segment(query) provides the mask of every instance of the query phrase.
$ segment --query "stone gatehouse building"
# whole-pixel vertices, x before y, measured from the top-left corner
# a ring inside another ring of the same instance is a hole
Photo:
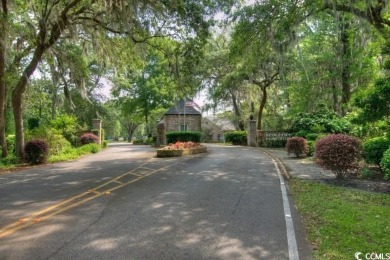
[[[189,99],[179,101],[166,112],[163,117],[160,123],[163,123],[165,127],[165,132],[180,131],[201,131],[202,116],[199,110],[200,110],[196,103]]]

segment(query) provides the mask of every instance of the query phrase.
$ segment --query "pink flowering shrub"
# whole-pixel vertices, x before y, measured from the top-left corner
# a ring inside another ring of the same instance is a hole
[[[85,133],[80,137],[80,141],[81,145],[84,145],[92,143],[99,143],[99,137],[92,133]]]

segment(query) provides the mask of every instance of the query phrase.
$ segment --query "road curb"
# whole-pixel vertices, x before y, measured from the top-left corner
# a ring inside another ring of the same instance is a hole
[[[288,195],[292,201],[290,201],[291,205],[291,210],[294,220],[294,229],[296,233],[296,237],[298,245],[298,250],[299,254],[298,259],[303,260],[312,260],[312,249],[308,240],[307,239],[307,232],[305,227],[303,223],[303,220],[297,209],[294,205],[294,200],[290,197],[291,193],[287,181],[285,185],[287,189]],[[278,168],[280,172],[286,180],[290,180],[292,177],[280,158],[271,152],[265,149],[259,147],[259,150],[264,153],[276,162]]]
[[[278,156],[277,156],[271,152],[270,152],[265,149],[259,147],[259,150],[263,152],[276,161],[279,169],[283,176],[288,180],[290,180],[292,178],[290,174],[287,170],[285,166]]]

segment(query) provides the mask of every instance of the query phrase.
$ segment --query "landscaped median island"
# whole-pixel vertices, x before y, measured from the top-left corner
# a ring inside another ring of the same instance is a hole
[[[202,153],[206,153],[208,148],[198,143],[189,141],[190,142],[179,142],[178,140],[178,142],[170,144],[162,148],[158,149],[157,150],[157,157],[163,158],[164,157],[179,157],[184,155],[188,155]]]

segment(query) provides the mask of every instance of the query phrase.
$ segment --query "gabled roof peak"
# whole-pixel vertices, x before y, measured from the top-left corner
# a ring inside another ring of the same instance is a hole
[[[199,107],[192,99],[186,98],[187,99],[182,99],[180,100],[165,113],[165,115],[201,115],[201,112],[197,109],[199,109]]]

